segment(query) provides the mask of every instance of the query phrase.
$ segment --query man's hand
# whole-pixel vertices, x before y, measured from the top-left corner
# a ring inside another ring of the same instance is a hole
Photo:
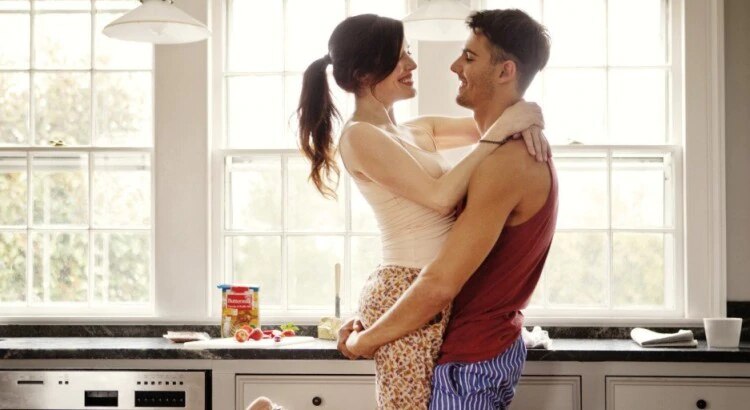
[[[350,353],[360,357],[371,359],[379,346],[369,346],[366,342],[366,340],[363,336],[363,332],[355,330],[349,334],[347,341],[345,343],[346,347]]]
[[[338,341],[337,348],[343,355],[349,359],[354,360],[358,358],[358,356],[353,354],[347,347],[346,343],[350,336],[352,332],[364,330],[361,321],[357,317],[353,317],[348,320],[339,328],[338,333]]]

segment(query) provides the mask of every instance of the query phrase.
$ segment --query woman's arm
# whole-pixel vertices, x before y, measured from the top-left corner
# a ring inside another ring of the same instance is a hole
[[[438,150],[449,149],[467,146],[477,143],[482,136],[476,124],[475,120],[471,117],[422,116],[404,123],[404,124],[425,130],[433,139]],[[551,155],[549,144],[542,131],[542,124],[537,124],[515,134],[513,138],[523,138],[530,155],[534,156],[540,161],[546,161]],[[521,104],[538,108],[536,104],[523,102]],[[518,107],[508,108],[515,109]]]
[[[475,144],[480,139],[481,135],[475,121],[472,117],[455,117],[433,116],[422,116],[406,122],[403,124],[414,126],[423,129],[433,137],[438,150],[448,149],[466,146]]]
[[[339,142],[339,149],[347,169],[357,177],[364,177],[385,187],[392,192],[436,211],[444,215],[450,214],[466,193],[469,177],[482,160],[497,147],[493,144],[479,144],[453,168],[437,179],[429,175],[404,147],[377,127],[367,123],[358,123],[350,126],[342,135]]]

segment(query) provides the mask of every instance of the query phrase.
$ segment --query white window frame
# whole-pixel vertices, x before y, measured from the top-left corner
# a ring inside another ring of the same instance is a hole
[[[26,246],[26,301],[7,303],[0,306],[0,318],[10,323],[34,321],[46,321],[72,317],[91,318],[119,316],[128,317],[148,317],[153,315],[155,308],[155,200],[154,183],[155,179],[154,128],[150,130],[152,146],[145,147],[64,146],[60,147],[48,147],[33,145],[35,123],[34,114],[34,87],[31,80],[35,73],[73,72],[89,74],[91,87],[89,92],[91,121],[89,130],[92,143],[95,138],[94,100],[96,91],[94,77],[98,73],[129,72],[149,72],[152,76],[151,98],[154,102],[155,67],[148,69],[107,69],[95,68],[96,15],[100,13],[107,14],[127,11],[122,9],[96,9],[95,0],[90,0],[90,11],[52,10],[36,10],[34,1],[29,2],[29,10],[17,11],[4,11],[5,14],[29,14],[30,18],[30,64],[28,69],[1,69],[2,73],[29,73],[29,144],[25,146],[0,146],[0,154],[20,154],[26,157],[27,199],[27,228],[2,228],[7,232],[23,232],[27,233]],[[150,228],[133,228],[93,227],[93,199],[94,159],[97,153],[110,153],[117,154],[128,153],[143,154],[148,157],[150,169]],[[94,259],[94,233],[149,232],[149,300],[145,303],[130,302],[100,303],[94,301],[93,273]],[[87,156],[87,227],[71,225],[33,227],[33,157],[40,154],[49,155],[59,154]],[[86,233],[88,243],[86,272],[88,277],[87,302],[51,302],[41,305],[31,305],[29,301],[33,290],[33,261],[29,261],[33,256],[32,234],[39,233]],[[91,61],[89,69],[34,69],[35,15],[48,14],[87,14],[91,17],[90,55]],[[152,110],[152,125],[156,117]]]
[[[683,139],[680,146],[667,145],[655,146],[554,146],[555,153],[571,153],[591,151],[606,152],[607,158],[611,158],[613,153],[634,151],[649,152],[670,152],[675,163],[675,227],[674,231],[675,253],[675,290],[685,295],[684,299],[677,299],[674,314],[640,312],[631,316],[610,317],[599,314],[581,317],[580,311],[557,309],[544,311],[530,310],[527,316],[529,324],[554,325],[619,325],[651,323],[664,325],[675,324],[699,324],[702,317],[725,315],[726,304],[725,231],[723,148],[723,1],[689,2],[682,0],[672,0],[671,35],[675,40],[671,52],[672,61],[679,62],[671,74],[675,90],[671,104],[674,108],[670,126],[675,137]],[[216,282],[221,280],[223,257],[220,241],[221,212],[223,205],[222,157],[214,157],[213,202],[214,247],[213,270]],[[264,320],[276,321],[293,320],[303,323],[314,323],[320,312],[311,312],[305,315],[293,314],[264,316]],[[214,121],[214,135],[222,135],[223,119]],[[218,107],[224,102],[215,99],[215,119],[220,119],[224,111]],[[222,73],[223,56],[215,59],[214,73]],[[214,90],[222,90],[223,80],[214,75]],[[221,50],[222,45],[214,38],[214,50]],[[689,94],[683,103],[682,92]],[[253,150],[238,150],[238,153],[247,153]],[[222,9],[217,15],[224,16],[226,11]],[[218,33],[220,21],[214,24]],[[707,231],[708,235],[692,234]],[[476,8],[478,1],[471,1]]]

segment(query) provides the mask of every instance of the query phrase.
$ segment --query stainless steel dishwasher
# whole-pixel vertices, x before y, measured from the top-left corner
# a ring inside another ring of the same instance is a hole
[[[2,370],[0,374],[0,409],[29,410],[72,409],[153,409],[180,408],[190,410],[201,410],[210,409],[210,373],[206,371],[181,370],[176,371],[126,370]]]

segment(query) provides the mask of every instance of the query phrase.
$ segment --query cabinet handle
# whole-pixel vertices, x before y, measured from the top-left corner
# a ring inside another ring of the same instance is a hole
[[[705,400],[701,399],[699,399],[696,403],[696,407],[699,409],[706,409],[707,407],[707,403]]]
[[[317,396],[312,399],[312,404],[315,406],[320,406],[322,403],[322,399],[319,397]]]

